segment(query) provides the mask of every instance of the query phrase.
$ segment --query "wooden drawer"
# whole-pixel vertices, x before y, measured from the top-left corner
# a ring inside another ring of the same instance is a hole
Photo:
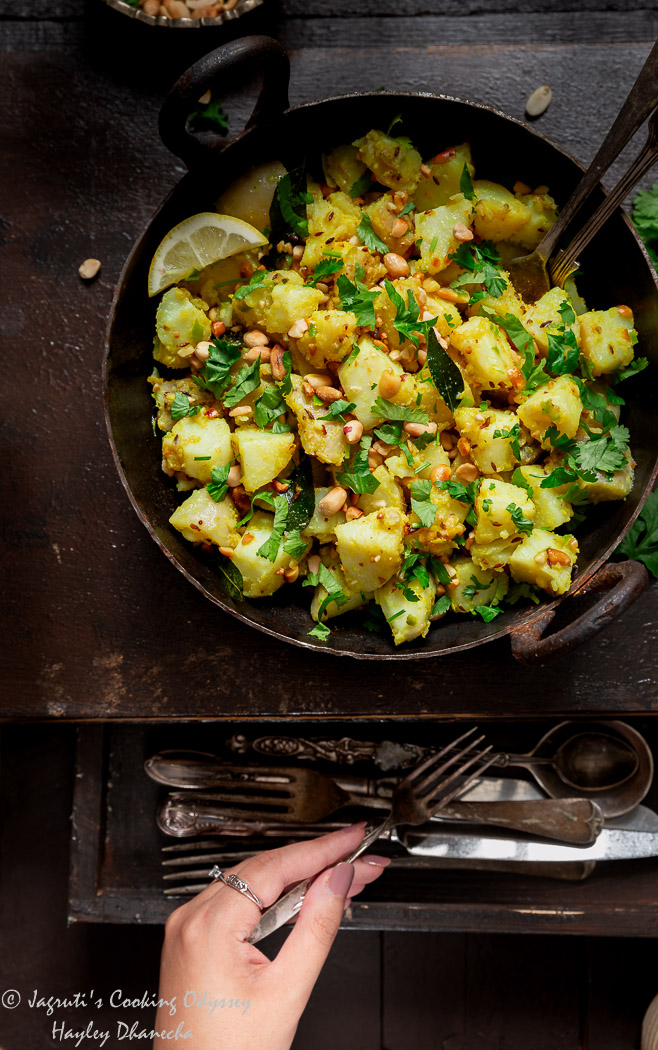
[[[235,732],[256,737],[273,733],[292,735],[289,726],[273,723],[230,724],[231,723],[80,726],[78,736],[68,917],[73,921],[121,923],[161,923],[182,899],[164,897],[160,847],[176,842],[160,833],[155,824],[155,809],[166,791],[148,779],[142,769],[145,758],[164,748],[193,748],[235,758],[224,744]],[[561,933],[643,937],[658,937],[658,858],[627,862],[599,863],[586,881],[572,882],[499,872],[390,870],[354,902],[343,925],[356,929],[524,933]],[[301,737],[385,739],[423,743],[446,741],[446,727],[425,722],[295,723],[294,734]],[[487,738],[497,747],[518,751],[529,750],[551,723],[538,721],[513,724],[493,721],[487,725]],[[658,724],[653,719],[626,719],[645,735],[655,754],[658,743]],[[658,789],[655,783],[645,803],[658,808]],[[317,766],[331,771],[337,766]]]

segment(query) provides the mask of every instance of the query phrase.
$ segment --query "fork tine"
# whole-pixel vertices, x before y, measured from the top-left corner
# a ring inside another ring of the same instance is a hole
[[[485,770],[497,760],[497,755],[493,755],[469,774],[464,781],[456,785],[447,794],[443,793],[445,788],[449,786],[456,778],[462,775],[492,749],[492,744],[484,750],[473,756],[462,766],[439,785],[440,795],[425,800],[429,807],[436,803],[432,810],[432,814],[451,801],[465,790],[465,788]]]
[[[434,765],[424,777],[414,788],[414,793],[418,797],[426,797],[433,789],[439,780],[443,778],[447,770],[463,761],[465,757],[475,749],[485,738],[483,734],[474,739],[464,748],[454,753],[439,765]],[[459,768],[450,777],[450,782],[459,774]],[[477,751],[472,760],[476,761],[482,752]]]
[[[477,727],[473,727],[439,751],[432,754],[419,765],[412,770],[402,783],[406,787],[416,783],[419,777],[429,769],[434,767],[437,762],[448,754],[464,740],[476,732]],[[460,753],[456,755],[457,759],[460,757]],[[478,739],[483,739],[483,736]]]

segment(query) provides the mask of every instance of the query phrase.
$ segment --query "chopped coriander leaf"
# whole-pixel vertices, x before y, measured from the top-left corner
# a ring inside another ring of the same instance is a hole
[[[345,364],[351,364],[358,356],[360,352],[360,348],[358,344],[354,343],[353,348],[349,356],[345,362]]]
[[[357,405],[353,402],[349,402],[343,399],[341,399],[331,403],[328,408],[327,414],[323,416],[318,417],[319,420],[331,420],[345,422],[343,413],[352,411]]]
[[[640,514],[627,535],[618,546],[616,552],[634,560],[642,562],[654,577],[658,577],[658,492],[654,491],[650,493]]]
[[[529,391],[547,382],[550,378],[545,371],[543,361],[535,366],[535,346],[531,335],[516,316],[509,313],[503,316],[484,304],[481,308],[482,314],[502,328],[506,333],[511,343],[523,359],[521,370],[525,380],[525,390]]]
[[[256,401],[254,405],[254,419],[258,427],[263,429],[280,416],[286,412],[288,407],[278,386],[268,386],[264,392]]]
[[[313,196],[302,188],[306,181],[301,168],[294,171],[286,174],[277,183],[273,200],[273,207],[278,210],[283,221],[285,228],[299,237],[308,237],[308,224],[306,212],[306,205],[312,203]],[[272,223],[274,229],[276,224]]]
[[[437,508],[430,498],[432,483],[426,479],[421,481],[415,481],[410,484],[411,502],[411,509],[419,518],[423,526],[430,527],[434,524],[436,518]]]
[[[533,489],[530,483],[526,479],[519,466],[514,471],[512,477],[512,484],[525,490],[531,499],[533,495]],[[492,502],[490,501],[483,501],[483,507],[485,502]]]
[[[485,622],[490,622],[503,611],[498,607],[483,605],[476,605],[475,610]]]
[[[611,428],[608,436],[592,438],[588,441],[580,443],[577,455],[579,466],[585,471],[595,470],[609,473],[623,468],[626,463],[626,450],[628,446],[629,432],[626,427],[617,425]]]
[[[468,600],[474,597],[477,592],[483,590],[487,590],[490,586],[490,581],[484,582],[479,580],[475,575],[471,575],[470,580],[471,581],[463,590],[463,596]]]
[[[343,260],[332,256],[323,258],[317,265],[313,274],[307,279],[306,284],[314,287],[318,281],[322,281],[327,277],[331,276],[339,272],[343,267]]]
[[[318,621],[321,622],[325,611],[328,605],[335,601],[337,606],[341,606],[348,600],[343,591],[340,582],[330,569],[320,561],[318,572],[315,574],[310,572],[301,586],[316,586],[320,585],[324,587],[327,593],[320,606],[318,612]]]
[[[374,300],[378,298],[380,294],[379,290],[370,291],[362,280],[355,273],[355,283],[351,282],[347,276],[343,274],[338,279],[337,288],[343,310],[353,312],[356,316],[358,325],[374,329],[375,320]]]
[[[470,303],[477,302],[486,295],[496,298],[500,297],[507,286],[507,281],[501,266],[501,260],[494,244],[489,241],[482,241],[479,245],[472,242],[464,242],[449,257],[467,272],[451,283],[451,287],[458,288],[466,284],[482,283],[487,293],[477,292],[471,298]]]
[[[522,509],[513,502],[507,505],[506,509],[512,519],[512,520],[519,533],[530,534],[533,530],[533,524],[531,520],[527,519],[523,513]]]
[[[437,487],[446,491],[455,500],[473,505],[478,493],[481,479],[479,478],[472,482],[466,483],[450,480],[442,480],[436,483]]]
[[[399,217],[402,217],[408,214],[410,214],[414,211],[416,206],[413,201],[409,201],[408,203],[404,205],[404,206],[399,213]]]
[[[426,424],[429,420],[427,413],[420,409],[407,406],[397,405],[379,396],[371,407],[371,412],[375,415],[388,420],[399,420],[407,422],[417,422]]]
[[[308,636],[316,638],[323,641],[329,637],[331,633],[331,629],[324,623],[318,623],[308,632]]]
[[[282,538],[284,533],[287,521],[289,509],[288,501],[284,495],[280,495],[275,497],[273,501],[275,510],[273,526],[271,535],[261,546],[257,552],[258,555],[271,561],[275,561],[277,557]]]
[[[490,511],[492,504],[492,499],[483,499],[482,504],[482,508],[485,513],[487,513]]]
[[[363,213],[361,220],[357,228],[356,233],[363,244],[371,250],[385,254],[387,254],[389,250],[387,246],[378,236],[373,229],[370,217]]]
[[[231,463],[218,468],[215,467],[211,469],[211,481],[207,486],[208,493],[215,503],[222,502],[226,497],[228,490],[227,480],[231,465]]]
[[[234,294],[233,299],[240,301],[263,284],[269,273],[264,270],[256,270],[247,284],[242,285]]]
[[[493,436],[495,438],[509,439],[511,451],[516,459],[520,460],[521,456],[520,449],[520,441],[521,431],[520,426],[517,422],[510,429],[504,428],[495,430]]]
[[[401,590],[406,600],[413,603],[420,601],[419,596],[409,587],[405,581],[400,581],[396,583],[396,587]]]
[[[204,366],[194,378],[198,386],[211,392],[214,396],[219,397],[223,394],[231,379],[230,372],[231,367],[241,358],[240,345],[216,338],[211,341],[209,349],[209,355]]]
[[[451,600],[446,594],[438,599],[433,608],[431,614],[431,618],[445,615],[449,610],[451,606]]]
[[[633,223],[644,242],[655,267],[658,267],[658,183],[654,183],[649,190],[639,192],[634,199],[632,217]]]
[[[367,617],[363,622],[363,626],[372,633],[384,634],[386,621],[380,606],[372,599],[368,602]]]
[[[576,315],[569,300],[562,300],[558,307],[558,312],[560,316],[562,324],[565,328],[575,323],[576,319]]]
[[[504,599],[507,604],[515,605],[520,600],[525,598],[529,599],[535,604],[539,604],[540,600],[540,592],[538,588],[526,583],[513,583]]]
[[[460,189],[465,198],[470,200],[474,200],[476,196],[468,165],[465,162],[460,179]]]
[[[371,174],[367,169],[352,185],[349,191],[351,197],[361,197],[372,189],[373,185]]]
[[[356,455],[351,472],[336,473],[337,483],[357,493],[372,493],[378,488],[380,483],[370,471],[368,463],[368,453],[372,440],[368,435],[361,439],[359,450]]]
[[[437,322],[437,317],[424,321],[419,321],[420,309],[410,288],[407,293],[407,303],[406,308],[402,297],[387,278],[384,284],[389,298],[395,307],[396,313],[393,323],[395,328],[402,337],[411,341],[417,348],[419,343],[418,337],[420,333],[427,339],[429,329]]]
[[[428,564],[430,571],[437,583],[447,587],[451,586],[452,578],[447,569],[445,564],[438,558],[434,556],[430,556],[428,560]]]
[[[195,456],[194,459],[196,461],[207,461],[211,460],[212,456]]]
[[[308,542],[302,538],[299,530],[289,532],[283,543],[283,551],[288,554],[297,561],[300,561],[306,552],[308,546]]]
[[[177,392],[174,397],[173,401],[170,408],[172,418],[175,422],[183,418],[196,415],[201,409],[201,405],[191,405],[190,396],[181,392]]]
[[[385,619],[389,623],[390,623],[405,613],[406,610],[402,609]],[[415,600],[419,600],[416,597]]]
[[[222,396],[223,403],[228,407],[233,407],[239,403],[245,397],[260,385],[260,375],[261,361],[260,357],[255,360],[251,366],[246,365],[238,372],[233,385],[227,393]]]
[[[571,374],[579,367],[580,353],[575,334],[571,328],[558,327],[554,332],[552,327],[547,331],[548,351],[546,362],[546,367],[549,373],[556,375]]]
[[[648,367],[650,361],[645,357],[638,357],[630,365],[625,368],[619,369],[611,375],[612,382],[616,384],[639,373]]]
[[[438,241],[438,235],[435,235],[430,243],[430,256],[435,251]]]
[[[392,119],[388,126],[386,133],[389,137],[391,135],[393,128],[398,124],[403,124],[403,119],[401,114],[396,114]]]
[[[267,503],[273,507],[275,507],[274,497],[268,491],[263,491],[257,493],[252,496],[250,509],[242,519],[238,523],[237,527],[239,528],[247,524],[251,519],[254,513],[254,504],[257,499]]]

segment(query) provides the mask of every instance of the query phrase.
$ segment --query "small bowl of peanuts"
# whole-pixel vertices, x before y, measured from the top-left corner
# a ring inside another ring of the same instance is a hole
[[[263,0],[104,0],[114,9],[145,24],[181,28],[217,26],[227,21],[237,18],[260,5]]]

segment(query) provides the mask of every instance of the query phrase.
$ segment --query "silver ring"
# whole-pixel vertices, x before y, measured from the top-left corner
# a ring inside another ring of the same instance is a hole
[[[265,910],[263,904],[247,883],[234,874],[226,876],[216,864],[209,872],[209,877],[221,881],[245,896],[257,906],[261,911]]]

